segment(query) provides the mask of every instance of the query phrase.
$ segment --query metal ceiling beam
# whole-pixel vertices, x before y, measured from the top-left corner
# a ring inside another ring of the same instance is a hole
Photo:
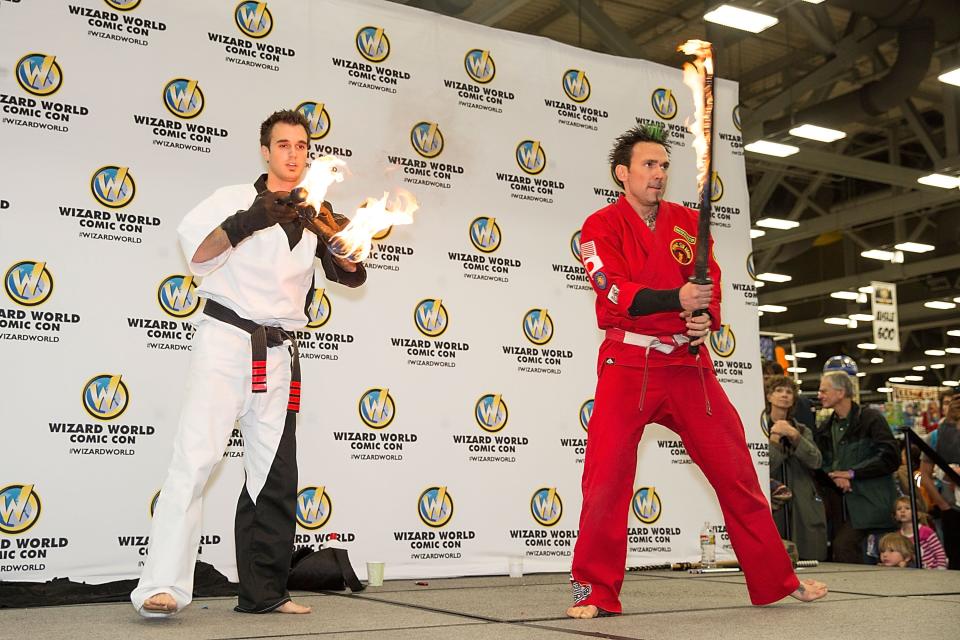
[[[761,304],[781,304],[792,301],[826,296],[829,292],[851,289],[868,284],[872,281],[895,282],[928,274],[960,269],[960,255],[956,254],[901,264],[889,264],[882,268],[858,274],[844,276],[828,280],[771,291],[766,291],[770,284],[762,288],[759,294]],[[932,310],[926,308],[926,315],[929,316]],[[815,321],[823,324],[821,318]],[[789,331],[784,326],[782,331]]]
[[[484,10],[477,15],[473,17],[473,21],[477,23],[489,26],[493,26],[511,14],[518,9],[527,4],[531,0],[493,0],[484,3]]]
[[[822,32],[818,26],[813,23],[798,5],[791,5],[787,8],[787,12],[795,24],[799,26],[809,38],[814,45],[824,53],[832,55],[835,50],[835,42],[830,39]]]
[[[637,46],[626,32],[622,29],[592,0],[561,0],[562,4],[566,6],[574,15],[580,16],[584,23],[616,54],[629,57],[638,58],[642,57],[641,49]]]
[[[908,98],[901,103],[899,108],[901,113],[932,161],[935,166],[942,162],[942,157],[941,153],[933,139],[929,129],[914,105],[912,100]]]
[[[557,21],[571,13],[566,6],[560,5],[551,12],[528,24],[524,29],[525,33],[541,34],[546,29]]]
[[[917,211],[932,207],[940,207],[953,203],[960,203],[960,193],[956,190],[939,190],[935,192],[925,191],[921,192],[913,191],[898,195],[888,192],[864,199],[853,206],[843,205],[832,207],[828,215],[804,221],[798,228],[787,231],[775,231],[753,241],[754,251],[770,250],[788,243],[816,237],[827,232],[849,229],[887,219],[910,212]]]

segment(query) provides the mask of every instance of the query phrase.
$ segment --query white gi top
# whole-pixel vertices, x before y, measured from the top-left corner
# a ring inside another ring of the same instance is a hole
[[[302,329],[308,321],[304,309],[307,294],[313,281],[315,254],[318,240],[315,234],[306,232],[294,248],[290,249],[287,236],[279,224],[259,231],[212,259],[202,263],[193,262],[192,257],[204,239],[230,215],[249,208],[257,194],[254,184],[243,184],[220,188],[186,215],[177,228],[182,250],[194,275],[203,277],[198,293],[227,307],[243,317],[264,325],[279,326],[286,330]]]

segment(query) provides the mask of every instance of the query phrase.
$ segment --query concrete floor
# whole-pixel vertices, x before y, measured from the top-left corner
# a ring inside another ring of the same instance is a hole
[[[562,612],[571,600],[566,574],[537,574],[521,578],[487,577],[432,580],[424,587],[412,581],[391,581],[358,594],[301,594],[295,599],[314,608],[308,616],[250,616],[232,612],[233,598],[200,599],[175,617],[161,620],[142,620],[128,604],[106,604],[7,610],[0,608],[0,638],[45,640],[89,638],[108,640],[160,639],[223,640],[296,638],[405,640],[460,639],[532,640],[588,638],[634,639],[679,638],[758,639],[792,637],[878,640],[891,637],[960,638],[960,572],[887,569],[854,565],[827,564],[801,575],[828,582],[832,593],[824,600],[806,605],[790,600],[763,608],[749,606],[742,575],[692,575],[667,571],[628,573],[622,592],[625,615],[579,622],[565,618]]]

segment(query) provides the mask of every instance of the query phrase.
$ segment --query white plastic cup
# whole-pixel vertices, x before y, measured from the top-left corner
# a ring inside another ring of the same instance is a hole
[[[384,579],[384,570],[385,566],[384,562],[367,562],[368,586],[382,586]]]
[[[523,557],[510,557],[508,565],[508,573],[511,578],[518,578],[523,577]]]

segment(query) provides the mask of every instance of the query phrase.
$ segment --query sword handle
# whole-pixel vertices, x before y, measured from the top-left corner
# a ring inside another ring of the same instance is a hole
[[[688,281],[694,284],[703,285],[712,284],[712,280],[709,276],[703,277],[698,277],[696,274],[689,277]],[[691,355],[698,355],[699,351],[699,345],[688,344],[688,350]],[[698,309],[693,312],[692,316],[700,316],[706,313],[706,309]]]

